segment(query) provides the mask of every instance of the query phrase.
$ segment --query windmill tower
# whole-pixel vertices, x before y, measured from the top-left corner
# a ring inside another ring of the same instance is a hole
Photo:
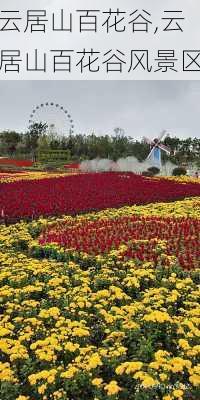
[[[151,149],[149,155],[148,155],[146,160],[150,161],[151,165],[156,167],[160,169],[162,168],[162,151],[163,151],[169,155],[171,154],[171,152],[170,148],[161,143],[162,140],[166,134],[166,131],[162,131],[162,132],[159,137],[154,139],[155,140],[151,140],[145,137],[143,138],[144,142],[150,145],[151,147]]]

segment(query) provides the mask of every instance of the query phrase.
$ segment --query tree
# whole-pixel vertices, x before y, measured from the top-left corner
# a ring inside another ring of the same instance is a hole
[[[168,134],[164,140],[164,144],[170,148],[170,149],[173,153],[179,150],[181,143],[180,139],[176,137],[170,137]]]
[[[36,154],[38,146],[39,138],[45,134],[47,130],[48,125],[45,123],[39,122],[41,123],[34,123],[30,125],[28,131],[26,135],[26,144],[27,148],[31,151],[33,160],[34,162],[36,159]]]
[[[50,142],[51,144],[49,136],[45,134],[42,135],[40,135],[38,139],[38,150],[41,151],[50,149]]]
[[[172,174],[174,176],[179,176],[186,175],[187,172],[185,168],[183,167],[177,167],[173,169]]]
[[[14,156],[12,155],[16,152],[17,146],[21,139],[21,135],[18,133],[14,131],[5,131],[0,134],[1,144],[2,150],[9,154],[9,156]]]
[[[149,173],[150,172],[154,175],[156,175],[160,173],[160,169],[154,166],[150,167],[148,169]]]
[[[120,127],[115,127],[117,128],[114,128],[115,135],[118,137],[122,137],[126,134],[125,133],[124,129]]]
[[[112,157],[114,161],[122,157],[126,157],[127,154],[129,150],[130,143],[129,138],[126,137],[125,134],[124,130],[121,128],[114,128],[115,136],[112,137],[113,153],[113,157]]]
[[[128,155],[131,155],[137,158],[140,162],[144,161],[147,157],[150,151],[150,149],[149,145],[142,141],[143,142],[139,142],[138,140],[134,141],[130,144],[130,154]]]

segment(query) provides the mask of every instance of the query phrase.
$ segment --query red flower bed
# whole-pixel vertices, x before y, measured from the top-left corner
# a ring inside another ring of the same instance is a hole
[[[185,268],[194,268],[200,265],[200,220],[189,218],[178,219],[174,218],[125,216],[115,219],[110,219],[91,221],[85,221],[80,224],[64,224],[56,225],[43,233],[40,238],[40,244],[56,243],[66,248],[73,248],[73,249],[95,255],[109,252],[112,249],[118,248],[120,244],[127,244],[129,248],[122,253],[124,259],[131,258],[136,258],[142,261],[149,261],[153,260],[156,262],[159,255],[155,248],[157,243],[157,239],[167,241],[167,245],[164,253],[168,255],[176,256],[181,266]],[[136,242],[141,239],[141,243]],[[166,266],[166,260],[163,260]]]
[[[80,164],[78,163],[70,163],[72,164],[68,164],[64,165],[64,168],[69,169],[79,169],[80,168]]]
[[[48,179],[2,183],[0,185],[0,210],[3,209],[6,216],[12,218],[16,218],[46,216],[66,214],[74,214],[93,210],[97,210],[120,207],[124,205],[143,204],[154,202],[170,201],[187,197],[200,195],[200,184],[189,183],[183,184],[167,180],[158,180],[150,179],[130,173],[117,173],[109,172],[107,173],[93,173],[67,176]]]
[[[4,174],[7,178],[9,176],[13,177],[13,175],[23,174],[27,172],[24,170],[17,170],[11,169],[13,170],[7,169],[3,169],[3,171],[0,170],[0,178],[2,178]]]
[[[33,165],[33,162],[29,160],[18,160],[10,158],[0,158],[0,165],[13,165],[19,167],[28,167]]]

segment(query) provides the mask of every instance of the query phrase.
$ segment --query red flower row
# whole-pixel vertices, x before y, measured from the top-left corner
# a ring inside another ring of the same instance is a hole
[[[0,158],[0,165],[13,165],[19,167],[28,167],[33,165],[33,162],[29,160],[18,160],[10,158]]]
[[[66,248],[71,248],[80,251],[95,255],[109,252],[112,249],[117,249],[121,243],[128,245],[128,249],[123,252],[123,259],[136,258],[142,261],[157,261],[159,253],[155,251],[157,239],[166,241],[167,243],[164,253],[171,256],[176,256],[181,266],[188,269],[198,267],[200,267],[200,220],[196,220],[191,218],[183,218],[179,219],[173,218],[125,216],[115,219],[108,219],[92,221],[85,221],[80,224],[75,224],[71,223],[71,226],[63,224],[58,224],[43,233],[40,238],[40,244],[56,243]],[[166,259],[162,260],[166,265]]]
[[[142,204],[171,201],[187,197],[200,195],[200,184],[191,183],[183,184],[163,179],[159,180],[146,178],[132,173],[120,173],[108,172],[106,173],[92,173],[66,176],[55,178],[38,180],[20,181],[0,184],[0,211],[3,210],[5,216],[12,218],[47,216],[67,214],[73,214],[95,210],[120,207],[125,205]]]
[[[70,163],[72,164],[68,164],[64,165],[64,168],[69,169],[79,169],[80,168],[80,164],[78,163]]]

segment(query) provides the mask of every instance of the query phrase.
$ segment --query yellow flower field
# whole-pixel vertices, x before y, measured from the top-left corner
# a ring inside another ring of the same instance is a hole
[[[93,256],[72,250],[66,251],[52,244],[43,248],[38,242],[41,230],[58,222],[78,224],[83,221],[99,220],[134,214],[146,216],[153,215],[162,216],[173,215],[179,218],[190,217],[200,219],[200,197],[172,203],[160,203],[152,205],[127,207],[116,210],[108,210],[83,216],[43,219],[30,223],[22,222],[8,227],[2,226],[0,236],[0,311],[0,345],[1,353],[0,366],[1,398],[7,400],[41,400],[57,399],[68,400],[115,400],[198,399],[200,394],[200,367],[199,363],[200,345],[199,269],[188,272],[178,267],[176,258],[165,256],[165,243],[158,239],[155,245],[155,251],[159,255],[156,269],[153,261],[138,263],[131,259],[124,262],[121,258],[122,246],[106,254]],[[159,261],[169,258],[170,264],[164,265]]]

